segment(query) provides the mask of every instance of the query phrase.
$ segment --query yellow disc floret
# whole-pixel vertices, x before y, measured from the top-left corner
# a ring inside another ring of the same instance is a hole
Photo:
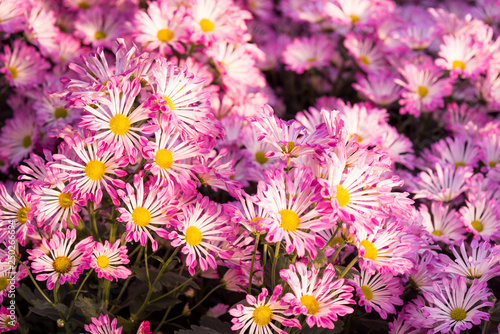
[[[465,64],[464,62],[459,60],[454,60],[456,61],[453,61],[452,65],[452,69],[459,68],[463,70],[465,70],[466,65]]]
[[[60,107],[56,109],[54,113],[54,117],[57,119],[64,118],[66,118],[68,114],[67,109],[63,108],[64,107]]]
[[[428,88],[424,86],[418,86],[417,91],[418,94],[423,98],[427,96],[428,92]]]
[[[151,219],[151,215],[148,209],[147,209],[143,207],[138,207],[133,210],[132,215],[132,219],[135,225],[137,225],[142,227],[146,226],[150,223]]]
[[[96,40],[100,40],[106,38],[107,36],[107,34],[105,32],[101,31],[97,31],[94,36],[94,37]]]
[[[108,257],[104,255],[100,255],[96,260],[97,266],[102,269],[107,268],[110,262]]]
[[[336,199],[338,200],[339,204],[340,207],[344,207],[349,204],[350,198],[349,192],[341,185],[337,185],[336,187],[337,191]]]
[[[185,233],[185,239],[188,244],[192,246],[196,246],[200,244],[202,240],[203,236],[201,232],[198,228],[194,226],[189,226],[191,227],[188,227]]]
[[[200,21],[200,25],[201,29],[205,32],[209,32],[213,30],[214,28],[214,23],[211,21],[205,18]]]
[[[173,163],[173,156],[171,151],[166,149],[162,149],[158,150],[155,156],[155,163],[160,167],[163,169],[167,169],[171,167]]]
[[[106,167],[103,162],[102,162],[98,160],[92,160],[87,163],[85,168],[84,171],[85,173],[88,178],[94,181],[100,180],[104,175],[106,171]]]
[[[319,310],[319,304],[316,298],[310,295],[305,295],[300,298],[301,303],[307,308],[307,313],[312,315],[316,314]]]
[[[480,221],[476,220],[475,220],[471,222],[472,227],[478,232],[482,232],[484,227],[483,228],[483,224]]]
[[[11,74],[12,79],[16,79],[18,75],[18,72],[16,68],[12,66],[9,66],[8,69]]]
[[[28,148],[30,147],[32,143],[32,139],[30,135],[28,135],[23,138],[23,146],[24,148]]]
[[[364,285],[360,287],[364,295],[365,299],[369,301],[373,299],[373,292],[370,287],[366,286],[368,285]]]
[[[158,31],[157,36],[158,40],[166,43],[173,39],[174,35],[174,33],[169,29],[162,29]]]
[[[460,308],[456,308],[451,311],[450,316],[453,320],[457,321],[461,321],[465,319],[467,315],[466,311],[464,309]]]
[[[65,193],[61,193],[58,197],[59,204],[61,207],[62,208],[67,209],[65,208],[69,208],[73,205],[74,201],[74,200],[71,199],[72,192],[69,192]]]
[[[26,207],[22,207],[18,210],[17,215],[17,221],[18,219],[19,223],[24,224],[27,222],[27,215],[30,210],[30,208]]]
[[[375,261],[378,255],[378,253],[377,249],[372,242],[367,240],[362,240],[364,241],[361,241],[359,247],[363,246],[365,250],[365,252],[363,256],[363,258],[367,258],[372,260]]]
[[[279,212],[281,216],[281,222],[280,226],[286,231],[288,232],[292,232],[296,230],[300,224],[300,220],[298,214],[293,211],[288,209],[284,209]]]
[[[168,106],[169,106],[170,110],[175,110],[175,104],[173,102],[168,96],[164,95],[162,96],[165,101],[166,101]]]
[[[266,156],[265,158],[265,153],[261,151],[255,153],[255,159],[258,163],[262,165],[266,163],[269,160]]]
[[[109,124],[111,132],[117,135],[124,135],[129,131],[131,123],[129,118],[126,116],[122,114],[116,114],[109,120]]]
[[[6,289],[9,283],[8,278],[5,276],[1,277],[0,278],[0,291],[2,291]]]
[[[438,230],[434,230],[433,232],[432,230],[432,234],[436,236],[441,236],[443,235],[442,231]]]
[[[273,314],[273,313],[270,307],[265,305],[262,305],[258,307],[253,311],[253,319],[255,323],[259,326],[267,326],[271,321]]]
[[[72,267],[72,263],[70,259],[68,257],[64,256],[59,256],[53,261],[52,265],[54,270],[59,273],[61,274],[65,274],[69,272],[70,271]]]

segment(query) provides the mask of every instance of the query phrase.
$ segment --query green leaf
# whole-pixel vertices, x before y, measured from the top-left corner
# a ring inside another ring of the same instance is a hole
[[[287,269],[288,268],[290,263],[290,259],[286,256],[280,256],[277,261],[276,268],[275,279],[276,277],[276,284],[283,284],[284,282],[281,278],[279,274],[279,271],[283,269]],[[268,261],[264,270],[264,282],[266,287],[272,291],[272,285],[271,287],[272,279],[272,260],[268,260]]]
[[[229,334],[234,333],[231,329],[231,324],[227,323],[228,322],[223,322],[217,318],[205,316],[205,315],[201,317],[200,324],[201,325],[208,328],[219,331],[220,333]]]
[[[152,255],[154,256],[151,256],[151,258],[156,260],[163,264],[164,262],[164,260],[160,257],[156,255]]]
[[[359,271],[356,270],[352,268],[350,269],[349,269],[343,278],[347,279],[351,279],[355,276],[359,276]],[[345,266],[341,266],[335,265],[334,267],[338,277],[344,271],[346,267]]]
[[[160,282],[168,289],[176,288],[175,287],[185,283],[189,278],[186,277],[178,274],[174,272],[168,272],[164,275],[160,278]],[[200,289],[199,285],[195,282],[194,281],[190,281],[187,285],[199,290]]]
[[[89,317],[93,317],[97,318],[102,311],[103,311],[103,307],[102,303],[100,304],[95,303],[93,300],[87,297],[80,295],[75,303],[75,306],[81,310],[82,314],[83,314]]]
[[[129,320],[122,317],[123,316],[118,316],[117,319],[117,328],[123,326],[123,333],[127,333],[131,332],[135,325],[132,321]]]
[[[318,249],[318,253],[315,258],[312,262],[316,270],[321,268],[328,263],[328,259],[320,249]]]

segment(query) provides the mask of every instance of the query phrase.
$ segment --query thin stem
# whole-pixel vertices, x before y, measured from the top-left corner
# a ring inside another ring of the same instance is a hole
[[[176,287],[167,293],[150,301],[149,304],[152,304],[172,294],[178,290],[186,286],[187,284],[188,283],[195,279],[200,273],[200,271],[197,271],[192,277],[187,280],[182,284]]]
[[[332,263],[336,263],[335,262],[341,250],[344,248],[345,244],[345,240],[343,240],[342,243],[339,244],[337,249],[332,259]]]
[[[253,268],[254,270],[254,266],[255,260],[260,238],[260,233],[258,233],[255,242],[254,250],[253,252],[251,264],[250,269],[249,279],[248,288],[248,294],[251,294],[252,285],[252,281],[254,273]]]
[[[113,206],[111,218],[111,224],[110,237],[109,241],[112,245],[115,242],[116,238],[116,234],[118,225],[116,221],[115,221],[117,213],[116,207]]]
[[[357,263],[359,258],[357,257],[355,257],[348,265],[341,274],[340,273],[339,279],[344,277],[352,266],[353,266]]]
[[[147,240],[146,240],[144,248],[144,254],[145,268],[148,284],[149,287],[151,287],[150,277],[148,264],[147,247]]]
[[[91,201],[89,201],[89,217],[91,220],[96,238],[97,239],[102,243],[102,242],[98,229],[95,214],[94,207],[94,203]]]
[[[21,262],[21,263],[26,269],[30,278],[34,284],[37,289],[41,294],[49,303],[52,307],[55,307],[55,305],[45,294],[41,289],[34,278],[31,272],[25,263]]]
[[[277,261],[279,254],[280,246],[281,242],[277,242],[275,252],[272,264],[272,284],[273,290],[275,287],[275,280],[276,272],[275,274]]]
[[[335,237],[335,236],[340,228],[340,226],[337,226],[336,230],[335,231],[332,235],[328,242],[325,245],[322,250],[324,252],[328,246],[333,240]]]

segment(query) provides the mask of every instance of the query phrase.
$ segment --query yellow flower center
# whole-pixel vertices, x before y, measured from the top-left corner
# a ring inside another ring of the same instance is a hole
[[[88,9],[90,8],[90,4],[86,3],[88,2],[82,1],[79,3],[78,4],[78,8],[83,9]]]
[[[262,305],[258,307],[253,311],[253,319],[255,323],[259,326],[267,326],[271,321],[273,314],[273,313],[270,307],[265,305]]]
[[[361,63],[366,64],[364,65],[369,65],[370,63],[369,59],[365,56],[361,56],[360,59]]]
[[[100,40],[106,38],[107,36],[105,32],[101,31],[97,31],[94,36],[94,37],[96,40]]]
[[[436,230],[432,232],[433,235],[437,236],[441,236],[444,234],[441,232],[442,231]]]
[[[352,21],[353,24],[359,21],[360,19],[359,17],[353,14],[351,15],[350,16],[350,17]]]
[[[463,70],[465,70],[466,65],[465,64],[465,63],[459,60],[454,60],[456,61],[453,61],[452,65],[452,69],[459,68]]]
[[[175,110],[175,104],[173,102],[168,96],[164,95],[162,96],[167,103],[168,107],[169,105],[170,110]]]
[[[9,316],[5,318],[4,323],[6,327],[6,328],[10,328],[15,326],[16,322],[16,321],[13,320],[9,317],[11,316]]]
[[[27,215],[30,210],[31,209],[27,207],[23,207],[19,209],[17,213],[17,220],[20,222],[18,223],[25,224],[27,221]]]
[[[473,220],[471,224],[474,229],[478,232],[482,232],[483,230],[483,224],[479,221],[477,220]]]
[[[169,29],[162,29],[158,31],[157,36],[158,40],[166,43],[173,39],[174,35],[174,33]]]
[[[364,240],[360,242],[360,247],[363,246],[365,250],[365,255],[364,253],[363,258],[367,258],[372,260],[375,261],[378,255],[378,252],[376,248],[373,243],[367,240]]]
[[[151,219],[151,215],[148,209],[147,209],[143,207],[138,207],[134,209],[132,213],[132,217],[134,224],[142,227],[146,226],[150,223]]]
[[[130,128],[131,122],[130,124],[130,119],[126,116],[122,114],[116,114],[116,115],[112,117],[109,121],[110,131],[117,135],[125,135],[128,131]]]
[[[68,192],[69,193],[61,193],[58,197],[59,203],[61,207],[65,209],[69,208],[73,205],[74,201],[71,198],[72,193]]]
[[[369,301],[373,299],[373,293],[371,289],[367,285],[363,285],[362,287],[361,285],[361,289],[364,295],[365,299]]]
[[[25,148],[29,148],[31,146],[32,142],[31,136],[29,135],[28,135],[23,138],[23,147]]]
[[[7,277],[3,276],[4,277],[0,277],[0,291],[2,291],[6,289],[8,285],[9,282],[8,281]]]
[[[68,113],[66,109],[61,107],[60,107],[55,110],[54,115],[56,119],[65,118],[67,117]]]
[[[316,314],[319,310],[319,304],[316,298],[310,295],[303,295],[300,300],[303,305],[307,308],[307,313],[312,315]]]
[[[95,181],[100,180],[104,175],[106,171],[106,167],[105,167],[104,163],[98,160],[92,160],[87,163],[85,168],[84,171],[87,177],[92,180]]]
[[[194,226],[189,226],[191,227],[188,227],[185,233],[185,239],[188,244],[192,246],[196,246],[200,244],[202,240],[203,237],[201,232],[198,228]]]
[[[167,169],[171,167],[173,163],[173,156],[171,151],[166,149],[162,149],[158,150],[155,156],[155,163],[160,167],[163,169]]]
[[[465,319],[467,315],[466,311],[464,309],[460,308],[456,308],[451,311],[450,316],[453,320],[457,321],[461,321]]]
[[[308,57],[307,62],[313,62],[317,61],[317,58],[313,57],[309,58]]]
[[[287,145],[285,146],[284,144],[282,147],[282,151],[285,153],[291,153],[291,152],[295,147],[294,142],[289,141]]]
[[[300,224],[300,220],[298,214],[293,211],[288,209],[284,209],[279,212],[281,216],[281,222],[280,226],[286,231],[288,232],[292,232],[296,230]]]
[[[71,261],[68,257],[64,256],[58,256],[53,262],[53,269],[57,272],[61,274],[65,274],[69,272],[70,271],[72,267],[72,263]]]
[[[349,205],[350,197],[349,193],[342,185],[338,185],[336,186],[337,190],[337,194],[335,198],[338,200],[340,208],[341,207],[345,207],[348,203]]]
[[[466,277],[472,280],[473,279],[478,279],[482,277],[482,275],[480,271],[476,268],[470,268],[469,270],[468,268],[469,275]]]
[[[266,156],[265,158],[265,153],[261,151],[255,153],[255,158],[258,163],[262,165],[266,163],[269,160]]]
[[[423,99],[426,95],[427,97],[428,92],[428,88],[427,88],[424,86],[418,86],[417,91],[417,92]]]
[[[455,169],[456,169],[460,166],[464,167],[467,165],[463,162],[456,162],[455,165]]]
[[[203,31],[206,32],[212,31],[214,28],[214,23],[211,21],[205,18],[200,21],[200,26]]]
[[[329,246],[333,248],[334,247],[337,245],[339,245],[345,240],[341,237],[336,237],[334,238],[330,241]]]
[[[12,79],[13,79],[17,78],[18,74],[18,72],[16,68],[12,66],[9,66],[8,69],[11,74]]]
[[[108,257],[104,255],[102,255],[98,257],[96,261],[98,267],[102,269],[107,268],[110,262]]]
[[[491,168],[495,168],[497,164],[497,162],[496,161],[493,161],[489,162],[490,169]]]

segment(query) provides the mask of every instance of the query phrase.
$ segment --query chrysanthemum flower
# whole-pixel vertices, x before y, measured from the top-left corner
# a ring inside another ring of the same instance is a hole
[[[23,88],[29,88],[40,83],[43,79],[45,72],[45,70],[49,68],[49,64],[41,56],[33,46],[30,46],[23,42],[19,39],[15,39],[13,43],[12,50],[7,44],[4,48],[4,52],[0,56],[1,65],[0,72],[4,74],[11,85],[15,87]]]
[[[25,28],[24,24],[26,7],[28,3],[16,0],[5,0],[0,3],[0,17],[2,17],[0,24],[0,31],[6,32],[8,34],[18,32],[24,30]]]
[[[257,204],[265,209],[273,219],[266,227],[267,232],[266,241],[273,243],[284,241],[286,252],[290,254],[295,249],[299,257],[305,256],[306,249],[313,259],[317,253],[317,247],[323,247],[325,242],[321,237],[313,233],[330,227],[329,222],[321,219],[329,209],[324,202],[311,209],[312,204],[321,201],[318,190],[318,186],[314,185],[311,170],[301,166],[294,170],[293,179],[281,169],[265,172],[266,181],[258,184]]]
[[[356,82],[352,86],[359,92],[378,105],[383,106],[387,106],[398,99],[400,97],[401,87],[394,82],[397,76],[387,71],[382,71],[379,73],[369,73],[367,77],[358,75]]]
[[[415,267],[410,274],[408,278],[408,281],[413,289],[421,291],[433,291],[433,282],[441,278],[442,278],[441,271],[443,264],[439,259],[437,254],[433,251],[425,251],[422,255],[418,256],[417,263]]]
[[[18,328],[19,324],[15,315],[11,315],[10,311],[5,307],[1,305],[0,310],[0,333],[2,333],[16,330]]]
[[[149,118],[147,110],[141,106],[133,108],[134,103],[141,89],[140,79],[136,78],[131,82],[127,80],[121,85],[115,80],[110,80],[106,85],[109,96],[103,97],[96,97],[93,99],[96,103],[91,105],[87,105],[83,108],[92,115],[83,115],[78,126],[85,127],[97,132],[92,138],[110,146],[115,146],[117,150],[124,148],[127,154],[130,163],[135,164],[139,152],[138,148],[140,147],[139,141],[141,128],[138,127],[138,123]]]
[[[90,334],[100,334],[105,333],[122,334],[123,327],[117,327],[117,317],[110,322],[108,315],[100,314],[98,318],[91,318],[92,324],[87,325],[86,323],[83,328]]]
[[[49,163],[50,167],[58,168],[65,171],[72,172],[69,180],[70,184],[64,190],[73,193],[79,192],[87,199],[100,203],[103,195],[102,188],[109,194],[115,205],[119,206],[119,201],[114,187],[123,188],[125,185],[124,181],[110,177],[111,174],[120,177],[125,176],[126,172],[118,168],[127,164],[128,160],[123,157],[119,159],[116,158],[112,147],[108,147],[103,149],[98,149],[98,142],[89,137],[85,140],[77,135],[72,138],[66,135],[65,139],[72,148],[75,154],[71,159],[62,154],[55,154],[53,159],[62,161],[62,163]]]
[[[178,232],[172,232],[168,234],[162,232],[160,235],[169,238],[173,247],[184,245],[181,250],[182,254],[187,254],[186,263],[189,269],[190,274],[194,275],[196,266],[199,262],[201,271],[206,271],[209,267],[216,270],[217,264],[214,255],[227,259],[231,257],[231,251],[224,251],[214,244],[227,240],[227,235],[231,232],[232,227],[226,224],[228,218],[221,214],[222,210],[222,206],[209,200],[209,198],[198,195],[195,205],[188,205],[182,206],[182,210],[183,214],[179,216]]]
[[[134,188],[129,184],[126,185],[126,195],[123,190],[119,190],[119,195],[126,204],[126,208],[121,207],[117,209],[121,215],[117,220],[126,223],[126,229],[127,233],[125,240],[128,242],[132,240],[139,241],[141,245],[145,246],[148,238],[151,242],[153,251],[157,251],[158,245],[150,231],[161,232],[167,233],[164,227],[169,227],[171,218],[168,217],[177,211],[173,197],[173,188],[169,186],[163,187],[162,183],[153,184],[154,179],[150,181],[146,188],[144,185],[143,173],[134,175]]]
[[[436,241],[442,241],[448,244],[453,243],[457,243],[465,238],[465,229],[459,215],[455,209],[451,208],[446,204],[442,202],[437,202],[433,201],[431,207],[432,219],[429,212],[428,207],[423,204],[420,207],[420,213],[423,217],[422,224],[425,229],[430,233],[432,238]]]
[[[135,40],[145,46],[146,50],[154,50],[158,49],[162,52],[171,52],[168,46],[172,46],[177,51],[181,53],[185,51],[180,41],[184,41],[187,36],[187,31],[183,22],[185,14],[185,6],[174,7],[172,2],[168,1],[153,2],[149,0],[148,5],[147,13],[141,10],[137,11],[134,18],[135,32],[134,31]]]
[[[345,283],[344,279],[335,279],[336,275],[333,265],[331,263],[324,269],[322,278],[318,278],[319,270],[312,268],[308,270],[307,265],[301,262],[297,262],[288,268],[280,271],[281,278],[285,280],[291,288],[294,293],[286,293],[281,300],[291,305],[292,310],[284,313],[296,316],[302,314],[306,315],[306,321],[311,329],[315,326],[332,329],[339,316],[344,316],[355,311],[347,304],[355,304],[352,295],[353,288]]]
[[[34,113],[28,110],[17,110],[14,114],[13,118],[6,120],[6,125],[2,128],[2,132],[0,138],[0,145],[7,150],[11,164],[16,165],[20,163],[27,155],[33,151],[35,146],[39,140],[39,130]]]
[[[42,54],[46,56],[54,56],[57,49],[59,30],[56,26],[56,16],[53,11],[45,9],[43,5],[39,3],[33,3],[34,6],[31,8],[27,17],[27,29],[26,34],[30,42],[38,46]]]
[[[488,313],[478,310],[487,306],[493,306],[493,303],[487,301],[488,296],[492,294],[488,290],[485,282],[481,282],[474,280],[470,286],[467,286],[466,279],[462,276],[457,276],[448,281],[447,277],[442,279],[442,288],[436,281],[434,284],[434,289],[433,293],[424,292],[424,296],[431,305],[423,308],[424,317],[434,320],[433,329],[434,333],[447,333],[451,332],[457,334],[464,330],[471,329],[473,324],[478,326],[482,320],[488,321],[489,317]]]
[[[314,35],[310,37],[295,38],[291,44],[289,44],[283,52],[283,60],[286,67],[289,70],[295,71],[296,73],[301,74],[306,70],[313,68],[319,68],[328,65],[330,59],[331,59],[335,49],[333,44],[325,34],[318,35]]]
[[[410,260],[404,257],[412,248],[411,244],[403,241],[402,235],[403,226],[394,221],[386,223],[385,229],[379,226],[374,226],[374,231],[372,232],[367,229],[360,226],[354,235],[355,243],[358,248],[361,269],[371,275],[378,271],[384,274],[393,273],[391,275],[408,274],[414,265]]]
[[[24,247],[27,237],[30,235],[34,235],[35,233],[34,219],[37,211],[36,206],[38,202],[38,197],[27,190],[25,186],[22,182],[19,182],[14,185],[14,193],[15,199],[11,197],[4,185],[0,183],[0,227],[0,243],[8,237],[8,225],[10,225],[12,221],[16,222],[15,230],[16,238]]]
[[[78,277],[84,270],[89,268],[90,254],[92,251],[92,237],[88,237],[75,244],[76,236],[76,229],[71,230],[67,230],[65,234],[59,231],[55,232],[50,239],[42,238],[42,245],[48,250],[47,254],[40,249],[29,249],[26,251],[30,254],[29,258],[32,262],[33,273],[37,273],[36,278],[39,281],[47,281],[47,289],[52,290],[57,282],[62,285],[67,281],[73,284],[76,284]]]
[[[401,285],[400,279],[389,274],[381,275],[379,272],[374,275],[370,274],[364,269],[359,275],[354,275],[354,278],[350,281],[355,284],[357,295],[360,298],[359,305],[365,307],[366,312],[371,312],[372,308],[377,312],[378,312],[383,319],[387,319],[387,314],[395,314],[396,310],[394,306],[398,306],[403,305],[403,301],[400,297],[405,288]]]
[[[118,282],[118,278],[124,279],[131,275],[131,271],[123,265],[130,262],[127,256],[127,249],[126,245],[120,246],[120,240],[117,240],[112,246],[107,239],[105,243],[104,245],[98,242],[94,242],[93,250],[91,256],[90,267],[94,269],[98,275],[99,279],[103,277],[111,281],[115,278]]]
[[[126,31],[125,29],[126,25],[122,15],[115,8],[103,8],[96,6],[87,10],[78,12],[80,13],[75,23],[75,35],[83,39],[84,44],[92,44],[92,46],[97,47],[101,46],[111,48],[112,42],[121,37]]]
[[[494,168],[498,165],[500,166],[500,134],[496,133],[484,133],[479,140],[479,148],[480,146],[479,155],[480,159],[488,170]]]
[[[344,41],[344,45],[349,52],[355,59],[358,65],[365,71],[369,73],[378,72],[386,68],[387,64],[382,46],[379,41],[369,37],[362,38],[364,37],[349,33]]]
[[[231,220],[240,224],[247,230],[253,233],[258,233],[265,229],[265,228],[269,223],[270,218],[268,213],[263,207],[256,204],[258,201],[257,197],[249,195],[242,190],[239,202],[225,204],[224,207],[226,212],[231,215]]]
[[[297,327],[301,329],[300,323],[298,319],[289,319],[282,316],[283,312],[290,307],[278,299],[283,289],[281,285],[277,285],[274,290],[272,296],[267,300],[268,290],[264,287],[256,299],[253,295],[246,295],[246,300],[249,306],[244,306],[238,303],[235,308],[229,310],[229,314],[234,317],[232,320],[233,326],[230,328],[235,331],[239,329],[239,333],[243,334],[247,332],[253,334],[270,334],[274,332],[283,333],[284,331],[278,328],[273,322],[273,320],[278,322],[286,327]]]
[[[445,78],[441,78],[443,72],[432,63],[427,62],[419,65],[408,63],[402,68],[398,69],[405,80],[395,79],[395,82],[406,89],[402,92],[402,98],[398,102],[403,106],[400,110],[400,113],[408,113],[418,117],[421,112],[434,110],[439,107],[444,107],[443,97],[450,95],[452,91],[452,87],[450,79]]]
[[[460,166],[469,166],[473,168],[477,167],[477,163],[479,159],[479,153],[477,147],[473,143],[471,139],[469,139],[462,135],[458,135],[453,138],[452,137],[448,137],[433,144],[431,148],[432,152],[428,155],[426,155],[430,161],[442,164],[448,163],[453,165],[457,168]]]
[[[481,198],[470,201],[466,201],[467,206],[460,208],[461,220],[466,227],[468,232],[472,232],[477,239],[480,238],[487,241],[492,240],[496,240],[500,235],[500,226],[499,211],[500,213],[499,205],[495,199],[487,199],[485,195],[480,197]]]
[[[396,30],[390,33],[391,37],[400,41],[413,50],[420,51],[427,49],[435,39],[439,36],[441,32],[437,26],[431,21],[427,12],[423,11],[424,15],[419,15],[420,11],[416,13],[417,18],[415,18],[413,22],[407,22],[398,29],[394,29]]]
[[[379,1],[375,2],[368,0],[339,0],[334,2],[327,2],[325,5],[325,13],[337,24],[349,27],[356,25],[359,26],[365,25],[382,9],[389,11],[394,7],[394,3],[387,1]]]
[[[461,75],[466,78],[473,78],[486,71],[489,61],[483,46],[473,40],[472,36],[466,33],[462,33],[460,34],[443,36],[443,43],[440,47],[439,57],[435,62],[437,66],[450,71],[450,77],[455,78]]]

